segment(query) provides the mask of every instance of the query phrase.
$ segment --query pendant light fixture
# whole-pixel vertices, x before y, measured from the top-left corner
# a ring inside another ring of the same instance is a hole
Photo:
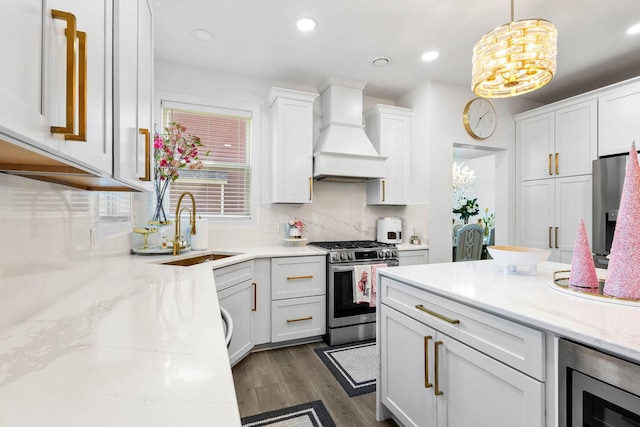
[[[511,0],[511,22],[496,28],[482,37],[473,50],[472,84],[471,88],[476,95],[487,98],[497,98],[515,96],[530,92],[539,88],[550,82],[556,72],[557,30],[551,22],[541,19],[529,19],[514,21],[514,0]]]

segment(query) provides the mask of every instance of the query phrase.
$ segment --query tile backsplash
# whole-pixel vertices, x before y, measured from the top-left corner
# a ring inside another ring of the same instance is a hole
[[[0,266],[5,276],[20,275],[28,271],[54,271],[63,265],[88,256],[102,256],[114,253],[127,254],[133,245],[141,245],[142,237],[131,232],[134,223],[140,225],[146,223],[144,218],[150,210],[147,206],[152,198],[145,194],[134,194],[137,217],[130,222],[108,224],[101,221],[98,212],[99,193],[86,191],[0,173],[0,232],[5,243],[0,246]],[[366,183],[349,184],[317,182],[314,186],[314,201],[310,204],[261,204],[256,211],[256,218],[250,221],[209,221],[209,246],[217,248],[244,246],[260,246],[283,245],[287,234],[286,223],[293,218],[300,218],[306,225],[303,235],[308,241],[329,240],[376,239],[377,217],[397,216],[403,219],[404,237],[406,243],[414,231],[424,239],[427,235],[428,205],[390,206],[366,206]]]

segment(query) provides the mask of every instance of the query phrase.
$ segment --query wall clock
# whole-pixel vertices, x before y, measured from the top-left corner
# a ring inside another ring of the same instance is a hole
[[[474,139],[481,140],[487,139],[489,137],[494,133],[497,125],[497,114],[492,104],[487,99],[481,98],[476,98],[469,101],[464,108],[463,117],[463,123],[466,130]]]

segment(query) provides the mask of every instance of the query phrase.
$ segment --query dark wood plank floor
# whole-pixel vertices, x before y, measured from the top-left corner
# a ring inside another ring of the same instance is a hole
[[[375,421],[375,393],[369,393],[361,396],[349,397],[313,350],[318,347],[325,347],[326,343],[313,343],[278,349],[252,353],[233,368],[233,373],[238,403],[241,417],[253,415],[268,411],[284,408],[321,399],[338,427],[398,426],[391,420],[380,422]]]

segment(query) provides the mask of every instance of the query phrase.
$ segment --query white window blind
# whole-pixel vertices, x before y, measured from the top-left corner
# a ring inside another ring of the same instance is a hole
[[[131,193],[121,192],[98,192],[98,214],[100,222],[124,222],[131,220],[132,202]]]
[[[163,102],[163,127],[172,122],[179,123],[186,128],[185,132],[199,137],[204,147],[199,147],[198,154],[204,165],[204,169],[194,170],[184,168],[179,170],[179,178],[171,184],[169,191],[169,207],[168,214],[175,212],[176,204],[180,194],[186,191],[191,192],[196,198],[198,215],[213,217],[232,217],[243,218],[250,217],[251,207],[251,170],[250,153],[252,112],[169,103]]]

